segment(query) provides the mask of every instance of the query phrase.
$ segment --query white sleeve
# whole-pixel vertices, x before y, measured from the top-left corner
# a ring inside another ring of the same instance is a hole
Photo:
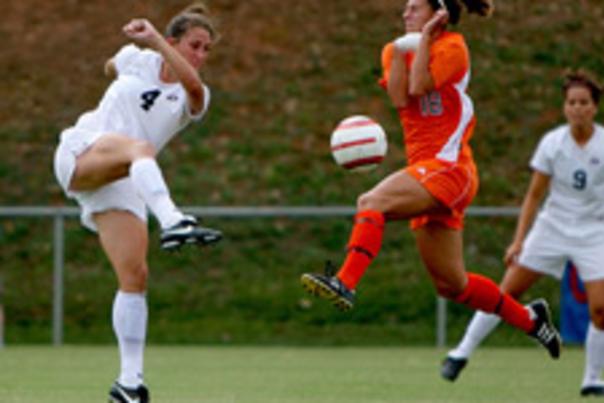
[[[209,89],[206,85],[203,85],[204,95],[204,104],[202,110],[196,114],[193,114],[187,101],[186,106],[186,108],[187,114],[190,119],[194,121],[200,121],[206,113],[209,107],[210,102],[211,98],[211,93]]]
[[[538,171],[549,176],[553,176],[553,168],[554,142],[555,138],[551,135],[545,135],[541,140],[532,158],[530,163],[530,167],[534,170]]]
[[[143,51],[134,44],[130,44],[122,47],[116,54],[113,58],[113,61],[116,69],[119,74],[123,73],[128,66],[131,65],[136,58],[136,57]]]

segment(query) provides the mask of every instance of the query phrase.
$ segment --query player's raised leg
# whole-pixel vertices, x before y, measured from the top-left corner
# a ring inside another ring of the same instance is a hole
[[[357,213],[354,218],[354,225],[347,246],[347,257],[335,276],[329,272],[324,274],[306,273],[301,278],[302,283],[309,292],[329,300],[338,308],[342,310],[347,310],[353,307],[356,287],[381,248],[386,221],[407,219],[428,210],[441,209],[440,204],[418,182],[402,170],[387,177],[383,180],[370,191],[360,196],[357,201]]]
[[[160,241],[162,249],[174,249],[189,243],[196,243],[204,245],[218,242],[222,237],[220,231],[202,227],[198,225],[195,217],[184,215],[177,207],[172,199],[167,185],[160,168],[155,159],[155,148],[148,142],[134,139],[118,134],[107,134],[100,137],[88,150],[78,157],[74,174],[71,183],[71,189],[77,191],[84,191],[94,189],[124,177],[129,176],[138,193],[150,210],[158,220],[162,229]]]
[[[318,274],[308,273],[303,275],[301,280],[306,289],[311,293],[332,301],[335,306],[342,310],[347,310],[352,308],[354,304],[355,288],[369,265],[380,249],[384,227],[384,217],[381,212],[372,210],[365,210],[356,214],[355,222],[348,245],[348,253],[345,261],[337,275],[327,270],[325,274]]]

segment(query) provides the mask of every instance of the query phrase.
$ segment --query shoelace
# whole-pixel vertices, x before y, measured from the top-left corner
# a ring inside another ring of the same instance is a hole
[[[333,277],[336,273],[336,267],[334,264],[331,260],[327,260],[325,264],[324,272],[326,276],[331,277]]]
[[[551,330],[547,324],[542,324],[542,325],[537,333],[537,337],[538,337],[542,340],[548,343],[555,337],[555,332]]]

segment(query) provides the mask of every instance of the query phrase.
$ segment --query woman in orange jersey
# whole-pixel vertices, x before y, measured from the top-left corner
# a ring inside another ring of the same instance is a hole
[[[381,247],[384,225],[390,221],[410,219],[420,254],[435,287],[440,295],[475,309],[497,314],[510,324],[523,330],[544,345],[555,359],[560,354],[560,338],[553,324],[545,301],[537,300],[525,307],[508,295],[502,293],[493,281],[485,277],[467,272],[464,264],[462,235],[464,212],[476,193],[478,185],[477,171],[469,144],[475,125],[473,104],[466,92],[470,76],[470,58],[463,35],[446,30],[448,25],[459,22],[463,6],[471,13],[488,16],[493,10],[492,0],[408,0],[403,14],[406,35],[386,45],[382,53],[383,73],[382,84],[399,113],[404,132],[405,145],[409,166],[386,177],[372,189],[358,198],[355,222],[348,245],[347,257],[337,274],[303,274],[301,281],[310,293],[331,301],[343,311],[353,307],[356,286]]]

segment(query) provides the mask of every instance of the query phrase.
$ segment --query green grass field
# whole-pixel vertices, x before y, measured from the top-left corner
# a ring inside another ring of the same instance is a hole
[[[583,364],[583,350],[566,348],[559,363],[549,360],[544,351],[535,347],[510,349],[486,348],[478,351],[463,375],[453,384],[440,380],[437,367],[445,351],[432,348],[302,348],[280,347],[187,347],[149,347],[146,358],[146,381],[151,389],[153,402],[198,403],[316,403],[459,402],[547,403],[585,401],[578,396]],[[115,375],[118,352],[112,347],[11,347],[0,351],[0,403],[79,402],[103,402],[108,388]]]

